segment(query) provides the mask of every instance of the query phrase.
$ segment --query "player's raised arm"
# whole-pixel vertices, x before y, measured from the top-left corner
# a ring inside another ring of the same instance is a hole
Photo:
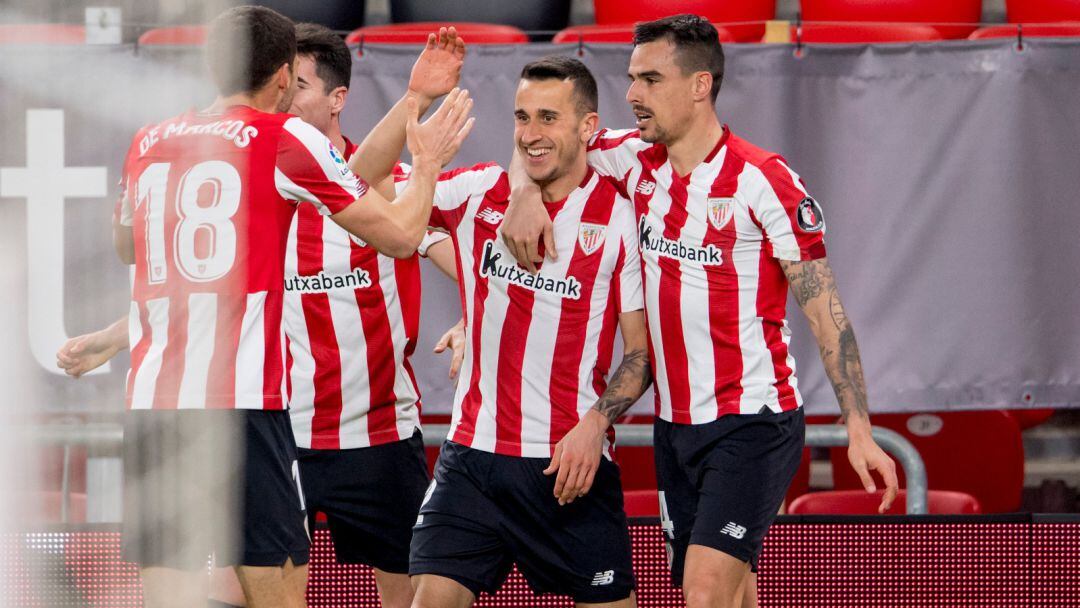
[[[429,34],[426,45],[414,64],[406,92],[361,143],[357,151],[349,161],[350,167],[359,177],[376,186],[380,194],[389,199],[394,195],[391,181],[387,181],[406,141],[406,124],[409,116],[408,99],[416,100],[419,115],[423,116],[436,99],[447,94],[458,84],[466,50],[463,39],[458,36],[455,27],[443,27],[436,33]]]
[[[363,239],[382,253],[395,257],[409,257],[415,252],[426,232],[436,185],[441,168],[451,161],[475,122],[469,115],[473,103],[466,90],[454,89],[435,113],[423,123],[418,122],[419,107],[415,99],[408,100],[410,115],[407,125],[407,144],[412,157],[412,168],[407,186],[393,201],[389,201],[377,192],[369,190],[355,203],[330,217],[347,230]]]
[[[624,346],[624,355],[621,363],[613,374],[607,387],[596,403],[556,446],[550,465],[543,473],[547,474],[558,473],[553,493],[561,504],[566,504],[587,493],[591,488],[603,452],[603,440],[609,427],[635,403],[652,383],[644,311],[637,310],[620,314],[619,320]]]
[[[874,492],[876,488],[869,471],[877,471],[884,479],[887,486],[878,512],[885,512],[896,497],[898,485],[894,461],[873,441],[869,417],[867,394],[860,355],[853,329],[840,300],[833,273],[826,258],[804,261],[780,261],[797,302],[807,316],[811,329],[817,340],[825,369],[834,389],[849,435],[848,457],[867,491]]]

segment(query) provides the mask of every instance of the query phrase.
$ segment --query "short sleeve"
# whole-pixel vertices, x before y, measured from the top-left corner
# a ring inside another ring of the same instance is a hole
[[[278,146],[274,178],[278,193],[283,199],[311,203],[324,215],[330,215],[341,211],[368,192],[368,184],[353,174],[344,158],[327,137],[312,126],[298,118],[291,118],[284,123]]]
[[[616,201],[616,209],[612,217],[612,228],[616,229],[621,241],[615,276],[617,283],[619,314],[644,309],[642,281],[642,271],[637,234],[632,207],[630,202],[621,198]]]
[[[773,258],[790,261],[804,261],[823,258],[827,255],[824,242],[825,223],[820,205],[806,190],[799,176],[778,157],[772,157],[759,167],[760,175],[746,193],[751,198],[747,202],[771,247]]]
[[[119,182],[120,193],[114,208],[114,222],[123,226],[132,227],[135,201],[137,193],[135,190],[137,177],[130,174],[133,169],[134,158],[139,147],[139,142],[147,129],[143,128],[135,135],[125,157]]]
[[[417,251],[421,257],[427,257],[427,253],[430,247],[451,237],[448,234],[444,232],[436,230],[428,230],[425,235],[420,244]]]
[[[617,130],[601,129],[594,134],[587,147],[587,157],[589,164],[600,174],[611,178],[618,184],[622,195],[627,196],[627,178],[637,160],[637,145],[641,142],[638,130]]]
[[[456,230],[471,197],[475,195],[483,195],[496,186],[501,181],[506,182],[506,173],[498,163],[482,163],[441,173],[436,186],[432,212],[429,222],[429,226],[448,231]],[[411,174],[411,169],[406,163],[398,163],[393,172],[396,192],[400,194],[404,189]]]

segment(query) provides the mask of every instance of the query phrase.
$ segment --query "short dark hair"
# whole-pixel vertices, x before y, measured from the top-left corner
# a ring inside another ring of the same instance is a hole
[[[271,9],[259,6],[240,6],[225,11],[210,24],[207,40],[207,58],[212,77],[221,95],[255,92],[264,86],[283,64],[292,64],[296,54],[295,26],[290,19]]]
[[[713,80],[711,94],[714,103],[720,89],[724,72],[724,56],[715,27],[707,19],[691,14],[679,14],[652,21],[636,23],[634,30],[634,46],[666,38],[676,47],[676,62],[685,73],[704,71],[710,72]]]
[[[351,81],[352,56],[343,38],[327,27],[312,23],[301,23],[296,25],[297,55],[311,56],[315,63],[317,75],[325,82],[325,93],[329,93],[340,86],[349,88]]]
[[[596,81],[589,69],[579,60],[569,57],[558,55],[550,55],[529,63],[522,70],[520,78],[524,80],[538,81],[551,79],[564,80],[570,80],[573,85],[573,91],[579,113],[597,112],[598,106],[598,93]]]

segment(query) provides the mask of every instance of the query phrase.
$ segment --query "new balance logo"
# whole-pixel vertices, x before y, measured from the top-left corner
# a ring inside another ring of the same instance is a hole
[[[592,586],[604,586],[613,583],[614,579],[614,570],[606,570],[608,571],[597,572],[594,577],[591,583]]]
[[[728,535],[736,539],[743,539],[747,531],[745,527],[738,525],[733,522],[729,522],[722,528],[721,533]]]
[[[638,185],[636,189],[637,192],[646,196],[651,195],[654,191],[656,187],[656,183],[652,181],[646,180],[642,180]]]
[[[482,208],[477,215],[478,218],[490,224],[495,225],[500,224],[504,217],[502,213],[490,208]]]

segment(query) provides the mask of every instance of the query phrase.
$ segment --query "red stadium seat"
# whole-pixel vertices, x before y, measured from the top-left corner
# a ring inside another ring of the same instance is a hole
[[[1020,507],[1024,476],[1024,450],[1019,427],[1015,419],[1005,411],[985,411],[938,412],[930,414],[879,414],[872,417],[874,426],[895,430],[909,440],[919,452],[926,466],[929,489],[946,490],[965,492],[975,497],[987,513],[1015,511]],[[832,448],[831,453],[834,490],[857,489],[863,487],[847,460],[847,448]],[[902,488],[904,484],[902,471],[897,466]]]
[[[1021,431],[1037,426],[1047,421],[1054,414],[1056,410],[1049,408],[1041,408],[1037,409],[1024,409],[1006,410],[1017,422]],[[1080,35],[1080,26],[1078,26],[1075,35]],[[1025,29],[1025,35],[1027,35],[1026,28]]]
[[[62,512],[63,494],[59,491],[43,491],[30,494],[31,498],[22,504],[26,511],[17,513],[20,521],[29,524],[59,523],[63,521],[61,516]],[[68,523],[86,523],[87,495],[82,492],[71,492],[69,496],[68,509]]]
[[[737,42],[756,42],[761,40],[765,31],[764,22],[775,18],[776,0],[746,0],[730,1],[708,0],[671,0],[664,2],[658,2],[654,0],[594,0],[595,22],[599,25],[630,24],[641,21],[652,20],[675,14],[690,13],[702,16],[715,23],[727,23],[758,22],[753,24],[725,26]]]
[[[843,490],[816,492],[801,495],[790,504],[787,514],[794,515],[818,514],[825,515],[868,515],[877,514],[883,492],[868,493],[863,490]],[[978,500],[966,493],[949,491],[932,490],[928,494],[928,514],[980,514],[982,510]],[[906,490],[901,490],[886,515],[901,515],[906,513]]]
[[[945,39],[942,33],[935,27],[919,24],[865,24],[859,23],[841,24],[803,23],[800,38],[796,26],[792,26],[792,39],[805,43],[826,44],[861,44],[934,41]]]
[[[624,506],[627,517],[634,518],[640,518],[649,517],[654,518],[660,516],[658,492],[655,487],[651,489],[623,490]]]
[[[181,26],[151,29],[140,35],[137,42],[141,45],[161,45],[198,46],[206,43],[207,29],[204,25]]]
[[[628,44],[632,43],[634,26],[630,24],[619,24],[617,25],[592,25],[574,26],[566,28],[557,33],[553,39],[553,43],[576,43],[580,42],[593,43],[621,43]],[[716,25],[719,39],[721,43],[730,43],[737,42],[736,38],[726,26]]]
[[[1039,23],[1023,24],[1022,30],[1016,26],[1019,24],[991,26],[978,29],[969,36],[970,39],[1017,38],[1021,31],[1023,37],[1039,38],[1046,37],[1080,37],[1080,23],[1069,24],[1063,23],[1053,24]]]
[[[414,22],[362,27],[351,32],[346,38],[347,44],[424,44],[429,33],[436,32],[443,26],[454,26],[467,44],[510,44],[525,43],[529,41],[527,34],[519,28],[506,25],[461,22],[454,23]]]
[[[952,23],[963,24],[975,24],[981,20],[982,0],[890,0],[886,2],[869,2],[865,0],[801,0],[802,16],[805,21],[816,22],[911,23],[933,23],[945,38],[965,38],[975,29],[975,25],[949,26],[935,25]]]
[[[1005,0],[1007,20],[1011,23],[1042,23],[1071,21],[1080,23],[1080,1],[1076,0]],[[1028,29],[1025,25],[1025,36]]]
[[[58,45],[66,45],[85,44],[86,40],[85,27],[81,25],[43,24],[0,24],[0,44]]]

